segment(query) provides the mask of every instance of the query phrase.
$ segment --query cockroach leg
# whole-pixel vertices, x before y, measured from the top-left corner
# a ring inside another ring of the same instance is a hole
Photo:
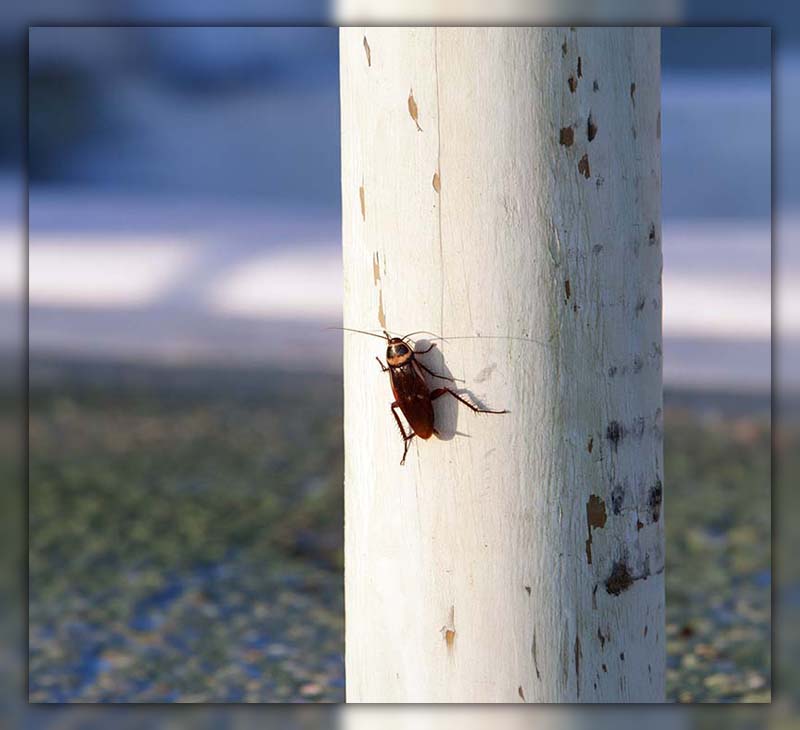
[[[439,375],[433,372],[428,368],[420,362],[415,360],[415,364],[417,365],[426,372],[430,375],[434,377],[447,380],[452,382],[456,382],[456,379],[446,376]]]
[[[383,372],[385,372],[389,370],[389,368],[383,364],[383,363],[376,355],[376,360],[380,366]]]
[[[464,404],[476,413],[483,413],[504,414],[509,412],[506,410],[498,410],[482,409],[474,405],[464,398],[459,395],[454,391],[449,388],[439,388],[431,391],[431,400],[434,400],[445,394],[449,394]]]
[[[404,442],[404,453],[400,465],[404,465],[408,450],[410,441],[412,440],[415,434],[412,432],[411,434],[407,434],[397,413],[399,406],[397,402],[391,403],[391,411],[395,419]]]

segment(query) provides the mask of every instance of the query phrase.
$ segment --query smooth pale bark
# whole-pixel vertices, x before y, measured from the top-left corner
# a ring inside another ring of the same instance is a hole
[[[665,694],[662,466],[659,29],[405,28],[349,28],[341,30],[342,180],[345,326],[403,333],[424,329],[456,337],[422,359],[430,368],[465,379],[463,386],[489,407],[510,409],[507,415],[476,415],[447,396],[436,402],[436,424],[443,437],[413,441],[405,466],[399,465],[403,445],[389,407],[392,400],[388,379],[374,360],[386,350],[378,339],[353,333],[344,335],[346,673],[348,702],[574,702],[661,701]]]

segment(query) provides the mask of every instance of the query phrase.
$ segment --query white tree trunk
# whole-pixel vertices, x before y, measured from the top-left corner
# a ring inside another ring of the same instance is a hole
[[[349,28],[341,30],[342,188],[346,326],[404,333],[424,329],[469,339],[449,340],[421,360],[437,371],[452,372],[486,406],[511,410],[507,415],[476,415],[447,396],[436,401],[436,424],[443,438],[414,439],[405,466],[399,466],[403,445],[391,412],[390,382],[374,360],[386,352],[378,339],[345,332],[345,555],[347,700],[373,702],[603,702],[663,700],[665,667],[662,487],[659,29],[411,28]]]

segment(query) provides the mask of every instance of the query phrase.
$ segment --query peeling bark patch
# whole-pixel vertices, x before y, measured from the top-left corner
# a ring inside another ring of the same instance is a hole
[[[538,663],[536,632],[534,631],[532,640],[532,644],[531,649],[533,661],[537,679],[541,679],[541,676]]]
[[[591,495],[587,503],[586,507],[588,536],[585,545],[587,560],[587,564],[592,564],[592,529],[602,528],[606,525],[607,517],[605,503],[602,499],[595,495]]]
[[[359,188],[359,192],[360,208],[362,217],[362,221],[365,221],[365,190],[363,184]]]
[[[576,675],[577,697],[580,697],[580,660],[582,655],[579,637],[576,636],[575,644],[574,649],[575,671]]]
[[[580,56],[578,56],[577,63],[577,74],[578,78],[582,78],[583,74],[582,73],[582,60]]]
[[[635,107],[635,98],[636,84],[632,82],[630,86],[630,97],[633,104]]]
[[[518,688],[518,693],[523,702],[526,702],[522,686],[520,685]]]
[[[434,190],[439,194],[441,187],[440,177],[438,172],[435,172],[432,179],[432,186]]]
[[[567,300],[568,301],[571,295],[571,289],[570,280],[568,279],[564,281],[565,291],[565,304]]]
[[[564,146],[571,146],[574,141],[574,130],[570,126],[561,128],[559,136],[559,143]]]
[[[607,593],[617,596],[629,588],[633,584],[634,579],[626,562],[623,560],[614,562],[611,573],[605,583]]]
[[[593,446],[593,437],[590,436],[588,442],[587,447],[588,453],[592,454]]]
[[[663,486],[661,480],[657,479],[655,485],[651,488],[648,499],[648,503],[651,513],[652,522],[658,522],[660,518],[661,509],[663,498]]]
[[[595,122],[591,113],[590,113],[587,120],[587,137],[589,142],[593,141],[596,136],[598,128]]]
[[[606,437],[611,443],[616,452],[619,442],[624,436],[623,428],[619,422],[614,420],[607,425]]]
[[[365,52],[367,62],[369,67],[371,67],[371,50],[365,35],[363,38],[363,45]]]
[[[454,606],[451,606],[448,618],[448,623],[443,626],[440,630],[448,649],[452,649],[456,632],[454,622]]]
[[[408,110],[410,115],[416,126],[417,130],[421,132],[422,130],[418,120],[418,107],[416,102],[413,96],[413,89],[411,89],[409,94],[408,101]]]
[[[588,156],[586,153],[581,158],[578,164],[578,172],[588,179],[590,176],[590,168]]]
[[[385,329],[386,327],[385,311],[384,310],[382,296],[382,291],[379,291],[379,301],[378,318],[381,328]]]
[[[575,77],[571,75],[568,79],[568,85],[571,93],[575,92],[577,88],[577,81]]]

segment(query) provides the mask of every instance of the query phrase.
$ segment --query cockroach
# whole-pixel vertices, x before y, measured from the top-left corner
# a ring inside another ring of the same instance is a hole
[[[418,360],[416,356],[428,353],[436,346],[433,342],[426,350],[415,350],[407,340],[418,331],[402,337],[394,337],[384,330],[383,337],[371,332],[346,328],[339,328],[346,331],[355,332],[385,339],[387,343],[386,365],[377,357],[375,357],[383,372],[389,372],[391,388],[395,399],[390,408],[404,442],[404,451],[400,464],[404,465],[411,440],[416,436],[426,440],[438,432],[435,427],[435,417],[433,407],[433,401],[444,395],[449,395],[462,403],[476,413],[505,414],[508,410],[493,410],[480,408],[471,403],[449,387],[441,387],[430,390],[421,371],[427,372],[432,377],[455,382],[453,378],[435,373]],[[398,410],[403,414],[408,423],[410,433],[406,431],[398,414]]]

